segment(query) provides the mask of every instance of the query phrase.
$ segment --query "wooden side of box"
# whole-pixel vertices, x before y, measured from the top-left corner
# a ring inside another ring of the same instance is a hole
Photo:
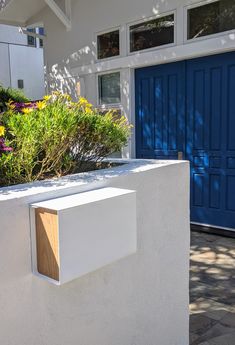
[[[59,250],[58,219],[58,215],[56,211],[50,210],[43,208],[36,208],[35,211],[36,240],[37,262],[37,268],[39,273],[48,277],[55,280],[59,281]]]

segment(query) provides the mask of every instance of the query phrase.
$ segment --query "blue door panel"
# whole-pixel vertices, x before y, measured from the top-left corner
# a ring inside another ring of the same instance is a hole
[[[227,140],[227,149],[232,152],[235,152],[235,135],[234,131],[235,127],[235,58],[233,58],[233,63],[231,60],[228,64],[226,71],[227,73],[227,77],[228,83],[227,81],[228,89],[228,100],[227,119],[228,123],[227,124],[228,131]]]
[[[186,130],[187,152],[187,157],[191,163],[191,220],[198,223],[209,224],[222,227],[235,228],[235,196],[234,169],[228,169],[228,162],[235,150],[234,140],[235,126],[235,102],[234,98],[235,78],[235,53],[224,54],[186,61],[186,85],[187,99],[186,106],[187,126]],[[203,165],[199,166],[195,162],[195,158],[202,154],[204,157]],[[195,179],[194,174],[200,174],[201,180]],[[197,203],[198,195],[201,195],[201,204]]]
[[[164,150],[164,125],[163,127],[164,122],[164,118],[163,113],[164,115],[163,96],[163,87],[164,89],[163,82],[163,77],[159,76],[154,78],[154,91],[153,89],[154,95],[154,103],[155,111],[154,113],[158,115],[154,117],[154,130],[155,134],[154,139],[154,146],[156,150]]]
[[[184,62],[180,62],[169,65],[162,65],[160,69],[157,67],[144,68],[136,71],[136,103],[137,113],[136,122],[137,156],[139,158],[145,157],[158,158],[169,158],[176,159],[179,151],[184,151],[184,135],[185,119],[184,112],[185,66]]]
[[[136,149],[138,158],[177,159],[177,152],[182,151],[185,158],[189,160],[191,165],[191,221],[194,222],[235,229],[235,93],[235,52],[218,55],[140,69],[136,71]]]

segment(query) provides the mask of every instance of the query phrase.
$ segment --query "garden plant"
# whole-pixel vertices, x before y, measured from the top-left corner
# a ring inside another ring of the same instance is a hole
[[[0,186],[4,186],[40,180],[47,178],[58,177],[68,174],[84,171],[85,169],[97,168],[104,158],[115,152],[119,151],[127,144],[131,130],[131,125],[128,124],[125,117],[116,115],[113,111],[109,111],[105,114],[100,114],[98,110],[92,107],[85,98],[80,98],[78,102],[72,102],[70,96],[56,92],[51,95],[44,97],[43,101],[35,102],[18,102],[8,101],[7,106],[7,110],[0,114]]]
[[[9,88],[4,88],[1,84],[0,87],[0,112],[6,111],[7,109],[7,104],[9,101],[18,102],[29,102],[29,99],[24,95],[22,91],[8,87]]]

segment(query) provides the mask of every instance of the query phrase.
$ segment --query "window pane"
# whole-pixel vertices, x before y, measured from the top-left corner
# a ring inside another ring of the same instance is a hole
[[[108,58],[110,57],[117,56],[120,54],[119,41],[119,30],[117,30],[112,32],[103,34],[98,36],[97,39],[97,43],[98,59]]]
[[[235,0],[223,0],[204,5],[196,8],[188,9],[188,39],[200,37],[208,35],[235,29]]]
[[[119,71],[114,73],[107,74],[100,76],[99,77],[99,98],[100,104],[113,104],[120,103],[121,98],[120,89],[120,75]]]
[[[39,33],[40,35],[44,35],[44,28],[43,27],[39,27]],[[39,39],[39,45],[42,49],[43,45],[43,39]]]
[[[30,46],[34,46],[35,48],[36,44],[36,38],[32,36],[29,36],[28,34],[27,39],[29,47]],[[29,27],[27,30],[27,31],[35,33],[36,31],[34,28],[30,29]]]
[[[43,27],[39,27],[39,33],[40,35],[44,35],[44,28]]]
[[[159,46],[171,43],[174,43],[174,14],[170,15],[139,24],[134,25],[130,27],[130,51],[132,52],[150,48]]]

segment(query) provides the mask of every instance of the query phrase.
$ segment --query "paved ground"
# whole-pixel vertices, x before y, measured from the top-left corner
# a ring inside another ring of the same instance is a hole
[[[190,288],[191,294],[190,315],[190,345],[235,345],[235,239],[228,238],[201,233],[193,232],[191,244],[191,267]]]

